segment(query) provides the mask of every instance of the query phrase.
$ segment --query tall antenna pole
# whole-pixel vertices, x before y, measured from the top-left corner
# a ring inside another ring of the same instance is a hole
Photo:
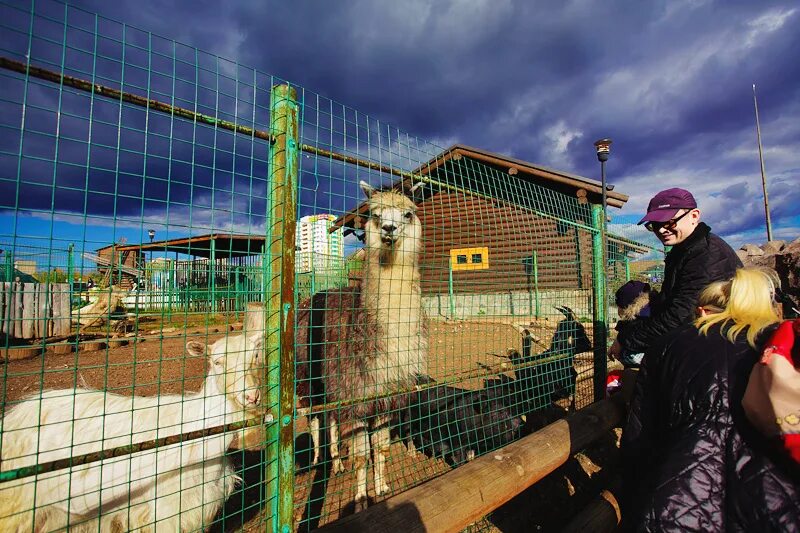
[[[767,233],[768,242],[772,240],[772,231],[767,191],[765,169],[763,155],[759,117],[756,94],[756,85],[752,84],[756,120],[758,145],[760,164],[761,175],[763,191]]]

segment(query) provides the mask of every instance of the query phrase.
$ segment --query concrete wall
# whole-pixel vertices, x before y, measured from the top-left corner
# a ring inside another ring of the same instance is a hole
[[[536,302],[536,296],[533,292],[521,291],[507,291],[498,293],[474,294],[453,294],[454,317],[450,317],[450,297],[447,293],[423,297],[423,304],[430,317],[466,318],[478,316],[535,316]],[[588,290],[559,290],[557,291],[539,291],[539,308],[541,317],[562,317],[561,313],[553,307],[566,305],[571,308],[579,318],[592,318],[592,293]]]

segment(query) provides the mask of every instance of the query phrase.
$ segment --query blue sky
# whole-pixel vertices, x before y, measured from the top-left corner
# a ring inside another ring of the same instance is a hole
[[[235,64],[284,79],[439,147],[460,142],[599,180],[599,170],[592,141],[605,136],[614,139],[607,179],[631,199],[622,210],[613,213],[616,222],[637,220],[652,195],[663,187],[678,186],[694,191],[707,222],[734,245],[766,240],[751,84],[757,84],[766,170],[775,238],[791,240],[800,235],[800,36],[800,6],[796,2],[673,0],[661,2],[560,0],[360,1],[315,2],[151,0],[109,2],[88,0],[72,2],[75,6],[231,60]],[[149,226],[159,227],[158,238],[167,237],[170,222],[143,204],[139,216],[119,221],[116,228],[97,224],[81,239],[98,242],[124,234],[131,239],[144,237]],[[244,193],[262,190],[264,183],[239,183],[233,170],[226,193],[232,206],[244,201]],[[192,216],[196,225],[201,212],[185,201],[172,209],[173,225]],[[51,217],[68,236],[82,231],[82,221]],[[317,204],[337,208],[335,194]],[[2,233],[10,232],[9,217],[0,217]],[[213,213],[199,224],[215,225]],[[158,175],[158,161],[151,157],[153,172]],[[202,196],[196,189],[192,194],[202,206]],[[105,177],[92,175],[101,188]],[[165,179],[153,191],[166,190]],[[152,187],[150,181],[133,187]],[[256,211],[249,203],[242,211]]]

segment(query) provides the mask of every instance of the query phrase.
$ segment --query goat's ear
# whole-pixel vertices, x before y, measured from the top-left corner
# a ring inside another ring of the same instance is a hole
[[[206,355],[207,345],[198,341],[189,341],[186,345],[187,352],[193,356],[201,356]]]
[[[251,344],[251,349],[260,353],[263,349],[264,339],[263,335],[260,334],[252,337],[248,340]]]
[[[362,190],[365,194],[367,198],[371,198],[371,197],[375,192],[376,191],[373,187],[363,180],[361,180],[359,184]]]

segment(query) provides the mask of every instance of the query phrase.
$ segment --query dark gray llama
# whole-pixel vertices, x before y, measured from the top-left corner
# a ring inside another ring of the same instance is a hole
[[[330,402],[347,402],[342,408],[327,412],[333,473],[344,472],[339,452],[339,427],[344,424],[352,428],[353,445],[350,454],[357,471],[356,504],[363,505],[367,500],[367,464],[372,447],[375,492],[377,496],[389,491],[385,473],[385,463],[390,443],[390,413],[404,404],[406,395],[393,393],[408,390],[416,383],[416,376],[426,371],[427,335],[420,288],[419,257],[422,246],[422,230],[415,203],[407,196],[395,191],[377,191],[363,181],[359,184],[368,198],[369,218],[365,226],[365,254],[363,279],[359,286],[317,293],[298,307],[297,324],[297,362],[298,394],[302,408]],[[320,416],[311,415],[310,428],[314,450],[314,464],[318,462],[320,451]],[[419,183],[408,191],[412,194],[423,184]]]

